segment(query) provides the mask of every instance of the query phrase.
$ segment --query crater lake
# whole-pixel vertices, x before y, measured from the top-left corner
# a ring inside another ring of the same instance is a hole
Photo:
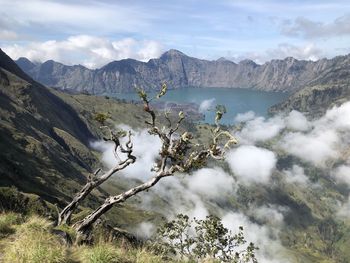
[[[234,124],[234,119],[237,114],[252,111],[258,116],[262,116],[266,117],[268,114],[268,109],[272,106],[282,101],[288,97],[288,93],[284,92],[263,91],[250,89],[232,88],[183,88],[179,89],[168,90],[165,96],[161,97],[159,100],[163,102],[172,102],[180,104],[187,103],[194,103],[198,105],[198,108],[201,113],[205,114],[205,118],[204,122],[213,123],[215,114],[215,106],[219,104],[225,105],[227,112],[222,119],[222,123],[227,125]],[[134,93],[112,94],[107,95],[119,99],[124,99],[127,101],[140,101],[140,100],[136,92]],[[155,96],[157,93],[149,93],[149,97]]]

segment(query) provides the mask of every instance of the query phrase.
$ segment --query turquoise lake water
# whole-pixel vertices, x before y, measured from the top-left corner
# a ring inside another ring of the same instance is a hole
[[[218,104],[222,104],[226,106],[227,112],[222,119],[222,123],[227,124],[233,124],[235,116],[239,113],[244,113],[248,111],[254,111],[259,116],[267,116],[269,107],[284,100],[284,99],[288,97],[288,93],[278,92],[270,92],[248,89],[226,88],[182,88],[184,89],[170,90],[159,100],[164,101],[183,103],[187,103],[191,102],[199,105],[203,105],[205,101],[213,107]],[[121,99],[139,101],[139,99],[136,93],[127,93],[125,94],[109,94],[112,96]],[[202,112],[205,114],[205,122],[213,123],[214,116],[215,114],[213,110],[206,111]]]

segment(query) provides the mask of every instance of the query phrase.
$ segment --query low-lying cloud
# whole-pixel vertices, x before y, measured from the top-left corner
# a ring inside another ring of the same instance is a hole
[[[133,130],[129,127],[125,125],[117,126],[117,129],[128,130],[132,130],[133,152],[137,159],[137,160],[134,164],[130,165],[124,170],[121,173],[129,178],[144,180],[149,179],[153,174],[151,170],[154,163],[158,155],[161,145],[161,143],[157,137],[151,135],[145,130]],[[113,152],[114,150],[114,144],[110,142],[100,141],[91,143],[92,147],[102,152],[102,161],[105,167],[109,168],[109,169],[115,166],[119,160],[117,160]],[[126,158],[123,154],[119,152],[118,154],[121,159]],[[125,137],[123,141],[121,142],[125,141]]]
[[[250,204],[246,209],[237,209],[237,205],[229,202],[230,198],[239,198],[238,194],[241,187],[252,189],[257,186],[263,189],[271,189],[278,184],[281,179],[284,185],[292,184],[299,188],[306,188],[316,185],[323,187],[311,178],[310,169],[305,167],[313,167],[321,171],[322,176],[328,176],[335,183],[350,188],[350,175],[349,155],[348,151],[350,143],[349,133],[350,129],[350,102],[331,109],[323,116],[314,120],[308,120],[303,113],[295,111],[270,118],[257,117],[253,112],[241,114],[236,117],[242,127],[235,134],[240,140],[239,145],[228,152],[222,168],[215,164],[189,174],[180,174],[162,180],[146,193],[140,193],[139,205],[145,209],[159,213],[168,219],[173,219],[176,214],[183,213],[191,217],[202,218],[209,214],[215,214],[221,217],[225,226],[236,232],[240,225],[245,226],[246,240],[255,242],[260,248],[258,255],[259,262],[286,262],[283,255],[285,249],[279,240],[279,235],[285,225],[284,218],[291,208],[267,202]],[[146,130],[134,130],[132,135],[137,162],[121,172],[123,176],[117,179],[127,180],[130,185],[137,185],[140,181],[146,181],[152,176],[151,167],[157,157],[161,145],[157,137],[149,135]],[[116,161],[112,151],[113,145],[103,142],[98,142],[93,144],[95,148],[103,152],[102,160],[106,167],[114,166]],[[350,201],[345,196],[345,203],[342,198],[334,199],[335,203],[339,203],[336,216],[341,219],[348,217]],[[156,227],[149,222],[144,222],[133,230],[140,236],[149,238],[153,233]],[[281,166],[279,162],[282,157],[293,162],[288,161]],[[123,129],[131,129],[126,126],[122,126]]]
[[[348,185],[350,188],[350,165],[341,165],[334,170],[333,174],[332,174],[335,179],[340,183],[344,183]]]
[[[285,126],[283,119],[279,117],[272,118],[267,120],[263,117],[257,117],[252,119],[247,122],[241,131],[236,134],[240,141],[244,143],[253,143],[265,141],[277,136],[280,132]],[[240,116],[239,115],[239,119],[245,118],[250,116],[249,115],[243,116],[244,115]]]
[[[284,170],[283,173],[285,174],[285,178],[287,182],[291,183],[295,183],[303,185],[305,185],[309,183],[309,180],[307,176],[305,175],[304,168],[298,165],[293,165],[291,169],[289,170]]]
[[[339,143],[339,139],[336,133],[332,130],[322,131],[314,130],[312,133],[306,134],[298,132],[290,133],[284,136],[280,143],[281,148],[287,152],[316,165],[322,167],[326,166],[326,161],[337,158],[340,155],[337,151],[337,144]]]
[[[203,196],[206,196],[217,200],[222,198],[227,195],[235,193],[235,181],[232,176],[226,173],[220,168],[215,167],[213,168],[204,168],[197,171],[189,177],[185,177],[185,180],[188,186],[189,190],[199,194]]]
[[[244,145],[246,146],[241,146],[234,150],[229,153],[228,152],[227,161],[233,173],[238,177],[240,182],[247,183],[261,183],[266,184],[269,180],[277,161],[275,154],[269,150],[250,145]]]

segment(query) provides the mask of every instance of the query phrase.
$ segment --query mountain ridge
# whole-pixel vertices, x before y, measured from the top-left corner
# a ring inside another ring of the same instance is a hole
[[[270,91],[296,92],[315,80],[321,74],[346,61],[346,66],[350,65],[348,61],[349,55],[340,56],[330,59],[322,59],[315,61],[298,60],[291,57],[283,59],[272,60],[263,64],[257,64],[251,60],[243,60],[238,63],[222,58],[211,61],[188,56],[180,51],[171,49],[157,58],[144,62],[132,59],[124,59],[111,62],[98,69],[89,69],[81,65],[68,66],[58,62],[52,61],[41,63],[30,63],[22,58],[18,59],[16,63],[29,75],[34,79],[48,86],[75,92],[85,92],[93,94],[97,94],[132,92],[136,86],[142,87],[147,90],[159,89],[160,83],[167,82],[170,89],[176,89],[186,87],[206,87],[249,88]]]

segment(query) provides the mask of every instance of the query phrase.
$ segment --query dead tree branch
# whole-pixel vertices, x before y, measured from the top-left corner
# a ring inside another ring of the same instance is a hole
[[[109,179],[112,175],[124,169],[128,166],[136,161],[136,157],[132,155],[133,149],[133,145],[131,141],[131,132],[128,133],[128,140],[124,147],[120,142],[119,138],[124,135],[122,132],[116,133],[111,130],[107,126],[103,126],[108,128],[110,137],[108,138],[104,138],[105,141],[110,141],[114,143],[114,154],[117,159],[119,159],[119,163],[114,167],[108,171],[99,176],[101,169],[99,169],[88,177],[88,181],[86,183],[82,188],[74,197],[72,201],[59,213],[58,218],[58,225],[66,224],[70,224],[71,217],[73,213],[80,203],[90,194],[92,190],[99,186],[104,182]],[[118,149],[122,153],[126,155],[125,160],[121,161],[117,153]]]
[[[217,159],[222,159],[226,148],[233,144],[237,143],[236,139],[227,132],[220,129],[219,122],[225,110],[217,106],[216,119],[216,127],[213,131],[212,143],[208,146],[200,146],[192,143],[193,136],[188,132],[184,132],[175,137],[174,135],[179,129],[182,122],[185,118],[184,112],[180,112],[176,123],[174,127],[172,122],[168,116],[166,116],[169,123],[168,130],[159,128],[156,123],[156,112],[151,108],[150,103],[154,98],[148,99],[147,95],[143,90],[139,90],[138,93],[144,104],[144,111],[150,115],[151,119],[144,122],[149,126],[148,132],[152,135],[158,136],[162,143],[158,159],[152,169],[156,174],[150,180],[128,190],[118,195],[108,197],[103,204],[96,209],[82,220],[74,225],[77,231],[83,238],[87,238],[95,222],[116,204],[124,202],[135,195],[152,187],[165,177],[172,176],[177,172],[188,173],[194,170],[205,166],[207,161],[211,157]],[[156,98],[159,98],[166,93],[166,85],[163,85],[161,90]],[[219,137],[228,138],[222,146],[219,142]]]

